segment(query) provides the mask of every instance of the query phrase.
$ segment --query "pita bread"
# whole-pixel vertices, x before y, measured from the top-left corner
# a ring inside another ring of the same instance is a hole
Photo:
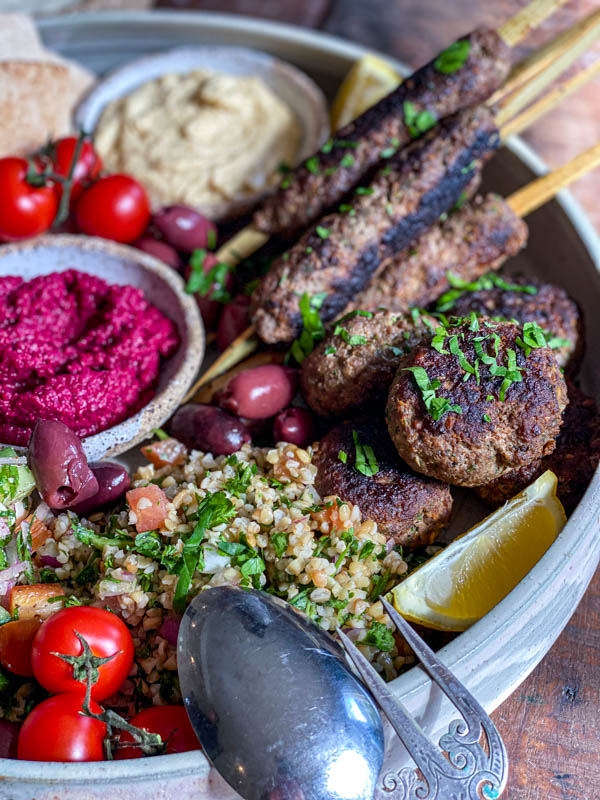
[[[25,155],[44,145],[50,136],[56,138],[73,132],[72,115],[76,106],[95,81],[94,75],[76,63],[71,62],[44,48],[39,39],[34,23],[29,17],[19,14],[0,14],[0,117],[2,121],[0,128],[0,157],[13,154]]]

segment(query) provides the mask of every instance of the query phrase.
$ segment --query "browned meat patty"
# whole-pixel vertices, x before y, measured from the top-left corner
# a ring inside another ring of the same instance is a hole
[[[266,201],[255,215],[254,224],[266,233],[292,237],[338,203],[387,153],[402,147],[426,130],[431,121],[440,120],[463,109],[485,101],[504,80],[510,68],[511,56],[510,50],[494,30],[478,29],[462,40],[468,55],[463,65],[448,72],[440,71],[440,62],[432,61],[404,80],[398,88],[347,126],[337,132],[320,150],[285,177],[278,191]]]
[[[337,495],[343,500],[354,503],[360,507],[363,517],[374,520],[381,531],[396,543],[409,548],[413,548],[432,543],[447,523],[452,507],[452,497],[448,486],[438,481],[416,474],[400,460],[391,442],[382,417],[370,418],[343,422],[321,439],[314,461],[318,468],[314,486],[321,496]],[[375,474],[366,475],[359,471],[363,459]],[[372,448],[372,459],[362,450],[366,446]]]
[[[548,344],[553,351],[561,368],[569,365],[569,371],[573,373],[580,365],[584,350],[583,321],[579,307],[563,288],[534,279],[523,277],[513,278],[490,274],[466,284],[461,281],[454,281],[454,288],[441,297],[436,305],[438,311],[462,317],[468,316],[471,312],[496,319],[515,320],[520,323],[535,322],[544,330]]]
[[[553,471],[558,477],[558,495],[568,514],[573,511],[581,499],[594,474],[600,459],[600,413],[594,399],[588,396],[572,383],[567,383],[569,403],[564,413],[564,420],[553,452],[541,460],[521,469],[509,473],[488,485],[477,487],[476,492],[490,506],[497,507],[521,491],[548,469]]]
[[[324,416],[338,416],[347,415],[366,405],[382,411],[391,384],[401,356],[406,354],[430,331],[434,330],[438,323],[433,317],[417,313],[398,314],[381,309],[372,311],[356,310],[340,320],[313,352],[303,360],[301,372],[301,388],[307,404],[318,413]]]
[[[292,341],[300,332],[303,325],[299,305],[302,294],[321,297],[320,317],[324,322],[334,319],[365,286],[386,258],[404,249],[454,205],[463,190],[472,184],[482,158],[489,157],[499,144],[499,136],[491,111],[481,106],[448,118],[422,139],[390,159],[386,168],[382,169],[368,186],[357,189],[357,194],[345,212],[328,215],[307,231],[290,250],[274,261],[252,298],[252,316],[261,339],[269,344]]]
[[[548,347],[534,346],[535,327],[523,328],[516,324],[474,318],[454,327],[440,327],[434,338],[429,337],[402,358],[389,394],[386,412],[389,432],[401,457],[416,470],[449,483],[464,486],[478,486],[492,481],[512,470],[527,465],[551,452],[562,421],[562,412],[567,402],[566,386],[553,353]]]
[[[507,258],[517,254],[526,244],[528,231],[525,222],[518,217],[504,200],[496,195],[490,194],[451,213],[446,220],[435,225],[425,232],[409,247],[387,261],[379,272],[351,304],[355,308],[373,309],[382,306],[394,311],[405,311],[414,306],[427,306],[450,288],[448,272],[462,280],[472,281],[490,270],[499,268]]]

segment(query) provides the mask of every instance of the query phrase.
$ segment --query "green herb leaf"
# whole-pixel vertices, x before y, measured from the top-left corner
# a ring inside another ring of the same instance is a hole
[[[354,156],[347,152],[343,157],[340,162],[340,166],[344,168],[353,166],[355,162]]]
[[[417,138],[435,125],[437,121],[434,115],[429,110],[418,110],[416,106],[408,100],[403,102],[404,121],[411,138]]]
[[[212,300],[224,303],[230,302],[231,296],[226,287],[228,275],[232,268],[227,264],[220,262],[216,263],[210,270],[205,271],[204,265],[207,254],[206,249],[198,249],[193,252],[189,262],[191,270],[185,289],[187,293],[207,296]]]
[[[461,39],[452,44],[438,55],[434,62],[434,68],[439,72],[443,74],[450,74],[456,72],[464,65],[468,58],[470,51],[470,41],[467,39]]]
[[[298,338],[293,343],[286,357],[286,361],[292,356],[298,364],[301,364],[305,357],[313,351],[316,343],[322,340],[325,334],[324,328],[318,313],[326,297],[326,293],[320,293],[311,298],[307,293],[304,293],[299,302],[299,308],[302,316],[303,326],[302,332]]]
[[[412,372],[416,383],[421,391],[421,395],[426,408],[434,420],[437,421],[443,417],[446,413],[451,411],[455,413],[462,414],[462,406],[455,404],[451,404],[447,398],[437,397],[436,392],[441,386],[439,380],[435,379],[431,382],[424,368],[420,367],[409,367],[402,370]]]
[[[370,541],[366,541],[362,546],[359,553],[358,560],[365,560],[374,550],[376,546],[374,542]]]
[[[307,170],[311,173],[317,175],[319,174],[319,160],[317,156],[312,156],[306,160],[305,165]]]
[[[362,641],[363,644],[370,644],[376,647],[382,651],[387,652],[393,649],[395,645],[395,640],[393,634],[383,623],[373,622],[369,628],[366,635]]]
[[[364,445],[359,442],[357,431],[353,430],[352,434],[355,447],[355,469],[362,474],[366,476],[373,476],[379,472],[379,466],[375,457],[373,449],[370,445]]]
[[[342,450],[339,450],[338,455],[338,460],[345,464],[347,463],[347,459],[348,457],[346,452]]]
[[[288,534],[283,531],[276,531],[271,534],[269,540],[276,554],[277,558],[281,558],[287,550],[288,544]]]
[[[322,239],[326,239],[329,237],[330,233],[330,229],[322,226],[321,225],[317,225],[315,230],[316,230],[317,235]]]

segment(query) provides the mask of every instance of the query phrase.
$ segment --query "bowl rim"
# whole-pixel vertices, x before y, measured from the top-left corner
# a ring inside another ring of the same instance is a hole
[[[470,657],[510,627],[514,605],[532,604],[534,597],[544,588],[548,591],[551,586],[556,564],[573,556],[573,539],[586,533],[593,557],[588,564],[584,590],[592,576],[600,554],[600,542],[592,548],[591,543],[598,540],[600,518],[594,511],[600,507],[600,465],[583,497],[562,531],[543,557],[516,587],[481,620],[437,652],[451,669],[463,668]],[[149,13],[136,11],[77,13],[39,19],[38,24],[41,30],[73,24],[130,23],[148,23],[150,17],[155,18],[156,24],[197,23],[200,17],[204,26],[211,28],[228,28],[239,33],[249,32],[274,36],[284,42],[296,43],[337,56],[343,63],[374,51],[406,74],[410,71],[407,65],[390,55],[328,33],[306,29],[284,23],[219,13],[154,10]],[[600,273],[600,236],[580,206],[567,190],[561,190],[556,200]],[[152,767],[145,761],[145,777],[198,775],[201,771],[208,772],[209,763],[200,750],[154,757]],[[75,783],[90,783],[90,764],[44,762],[44,780],[51,781],[69,780]],[[390,682],[394,694],[404,700],[414,698],[432,683],[419,665]],[[140,780],[140,770],[137,761],[116,763],[98,762],[93,765],[94,777],[107,781],[127,779]],[[548,170],[542,159],[518,137],[512,136],[504,144],[537,174],[544,174]],[[3,777],[34,782],[34,772],[41,762],[21,762],[9,759],[0,759]],[[510,686],[488,711],[498,706],[516,687]],[[23,777],[24,768],[31,769],[31,777]]]
[[[71,248],[106,254],[141,266],[144,270],[157,276],[163,284],[167,284],[177,297],[183,316],[174,322],[180,332],[187,337],[187,345],[182,340],[178,349],[185,347],[181,363],[167,383],[155,392],[150,400],[134,414],[112,426],[82,439],[84,449],[92,460],[114,457],[132,448],[148,437],[153,429],[161,426],[172,414],[181,403],[192,384],[205,356],[205,332],[199,309],[193,297],[184,291],[184,281],[176,271],[154,256],[128,245],[97,237],[66,233],[62,234],[48,234],[28,240],[0,245],[0,270],[5,254],[24,253],[43,247],[56,249]],[[138,432],[125,442],[119,441],[118,432],[129,426]],[[104,447],[103,440],[113,438],[113,444]],[[142,425],[143,420],[148,417],[151,423]],[[104,279],[100,273],[96,276]]]

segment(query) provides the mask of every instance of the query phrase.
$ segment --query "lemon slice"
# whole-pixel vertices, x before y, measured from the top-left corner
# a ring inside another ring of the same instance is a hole
[[[350,70],[339,89],[333,102],[331,110],[331,125],[333,132],[354,119],[398,86],[401,81],[401,75],[388,63],[375,55],[367,54],[357,61]]]
[[[427,627],[447,631],[463,631],[482,617],[507,595],[532,568],[554,541],[566,522],[565,510],[556,495],[557,478],[553,472],[547,470],[534,483],[417,569],[391,592],[396,609],[407,619]]]

